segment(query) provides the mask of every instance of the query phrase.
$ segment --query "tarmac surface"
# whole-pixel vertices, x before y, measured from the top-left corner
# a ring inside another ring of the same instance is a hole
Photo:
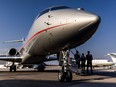
[[[116,68],[114,69],[102,69],[104,68],[97,69],[99,68],[95,69],[94,68],[93,75],[75,75],[77,74],[73,73],[73,81],[71,82],[63,82],[63,83],[58,81],[58,71],[59,67],[55,66],[56,67],[50,66],[52,67],[47,67],[45,71],[43,72],[38,72],[33,69],[18,69],[18,71],[16,72],[9,72],[9,69],[5,69],[4,67],[4,69],[0,68],[0,87],[116,87]]]

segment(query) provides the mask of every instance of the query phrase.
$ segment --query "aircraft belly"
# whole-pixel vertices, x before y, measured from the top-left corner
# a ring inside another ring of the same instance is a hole
[[[22,64],[38,64],[42,62],[43,62],[46,57],[45,56],[41,56],[35,55],[28,54],[24,55],[24,58],[22,60]]]

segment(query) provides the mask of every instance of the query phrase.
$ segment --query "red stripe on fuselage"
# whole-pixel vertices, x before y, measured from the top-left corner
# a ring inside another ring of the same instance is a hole
[[[36,33],[31,37],[30,38],[22,47],[23,48],[36,36],[41,33],[47,30],[48,30],[58,27],[68,24],[70,23],[67,23],[65,24],[58,25],[44,29]]]

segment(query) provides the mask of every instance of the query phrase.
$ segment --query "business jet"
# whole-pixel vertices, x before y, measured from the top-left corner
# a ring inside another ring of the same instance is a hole
[[[69,55],[70,49],[74,48],[82,44],[88,40],[94,34],[98,27],[100,22],[100,17],[92,13],[86,11],[82,8],[75,9],[65,6],[53,6],[55,7],[50,7],[41,12],[35,19],[33,24],[29,32],[27,37],[24,42],[24,43],[20,49],[21,50],[14,49],[16,48],[11,48],[8,53],[9,56],[5,57],[0,57],[1,61],[2,60],[12,61],[12,66],[10,67],[10,71],[16,71],[16,67],[15,62],[18,62],[22,64],[39,64],[43,62],[45,60],[46,56],[53,54],[57,54],[57,57],[59,61],[59,64],[62,68],[60,72],[59,70],[58,76],[58,80],[62,82],[63,81],[71,81],[72,79],[72,72],[68,69],[70,59]]]
[[[112,62],[106,59],[103,59],[99,60],[101,59],[97,60],[99,59],[95,59],[93,60],[92,61],[92,66],[95,67],[110,67],[111,68],[114,64],[114,62]]]
[[[105,66],[103,67],[108,66],[109,66],[111,69],[113,65],[114,66],[116,63],[116,53],[107,53],[109,54],[106,54],[110,56],[112,61],[110,61],[107,59],[93,59],[92,62],[92,66],[94,67],[98,67]]]
[[[106,59],[93,59],[92,62],[92,66],[95,67],[106,67],[113,68],[111,67],[115,64],[114,61],[110,61]],[[77,62],[76,61],[74,57],[72,57],[71,60],[72,61],[71,64],[75,63],[74,64]],[[87,66],[87,61],[85,61],[85,66]],[[81,60],[81,59],[82,58],[78,59]],[[81,61],[80,62],[81,64]],[[50,63],[49,62],[49,64],[50,64]],[[55,65],[55,64],[54,63],[54,65]]]

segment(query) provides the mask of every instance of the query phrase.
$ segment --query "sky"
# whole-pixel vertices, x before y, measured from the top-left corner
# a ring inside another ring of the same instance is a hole
[[[62,5],[68,6],[74,8],[82,7],[83,8],[87,11],[94,13],[100,16],[101,18],[101,22],[96,33],[93,36],[93,37],[83,44],[76,49],[78,49],[80,53],[85,53],[85,55],[88,50],[90,50],[95,59],[96,58],[106,58],[106,56],[105,55],[110,52],[116,52],[116,28],[115,30],[116,24],[116,9],[115,11],[116,5],[116,0],[0,0],[0,54],[3,53],[7,53],[7,51],[11,48],[18,48],[23,44],[21,43],[3,43],[3,41],[15,40],[25,38],[28,33],[29,29],[30,29],[33,22],[36,16],[43,10],[51,6]],[[71,50],[75,53],[75,49]]]

